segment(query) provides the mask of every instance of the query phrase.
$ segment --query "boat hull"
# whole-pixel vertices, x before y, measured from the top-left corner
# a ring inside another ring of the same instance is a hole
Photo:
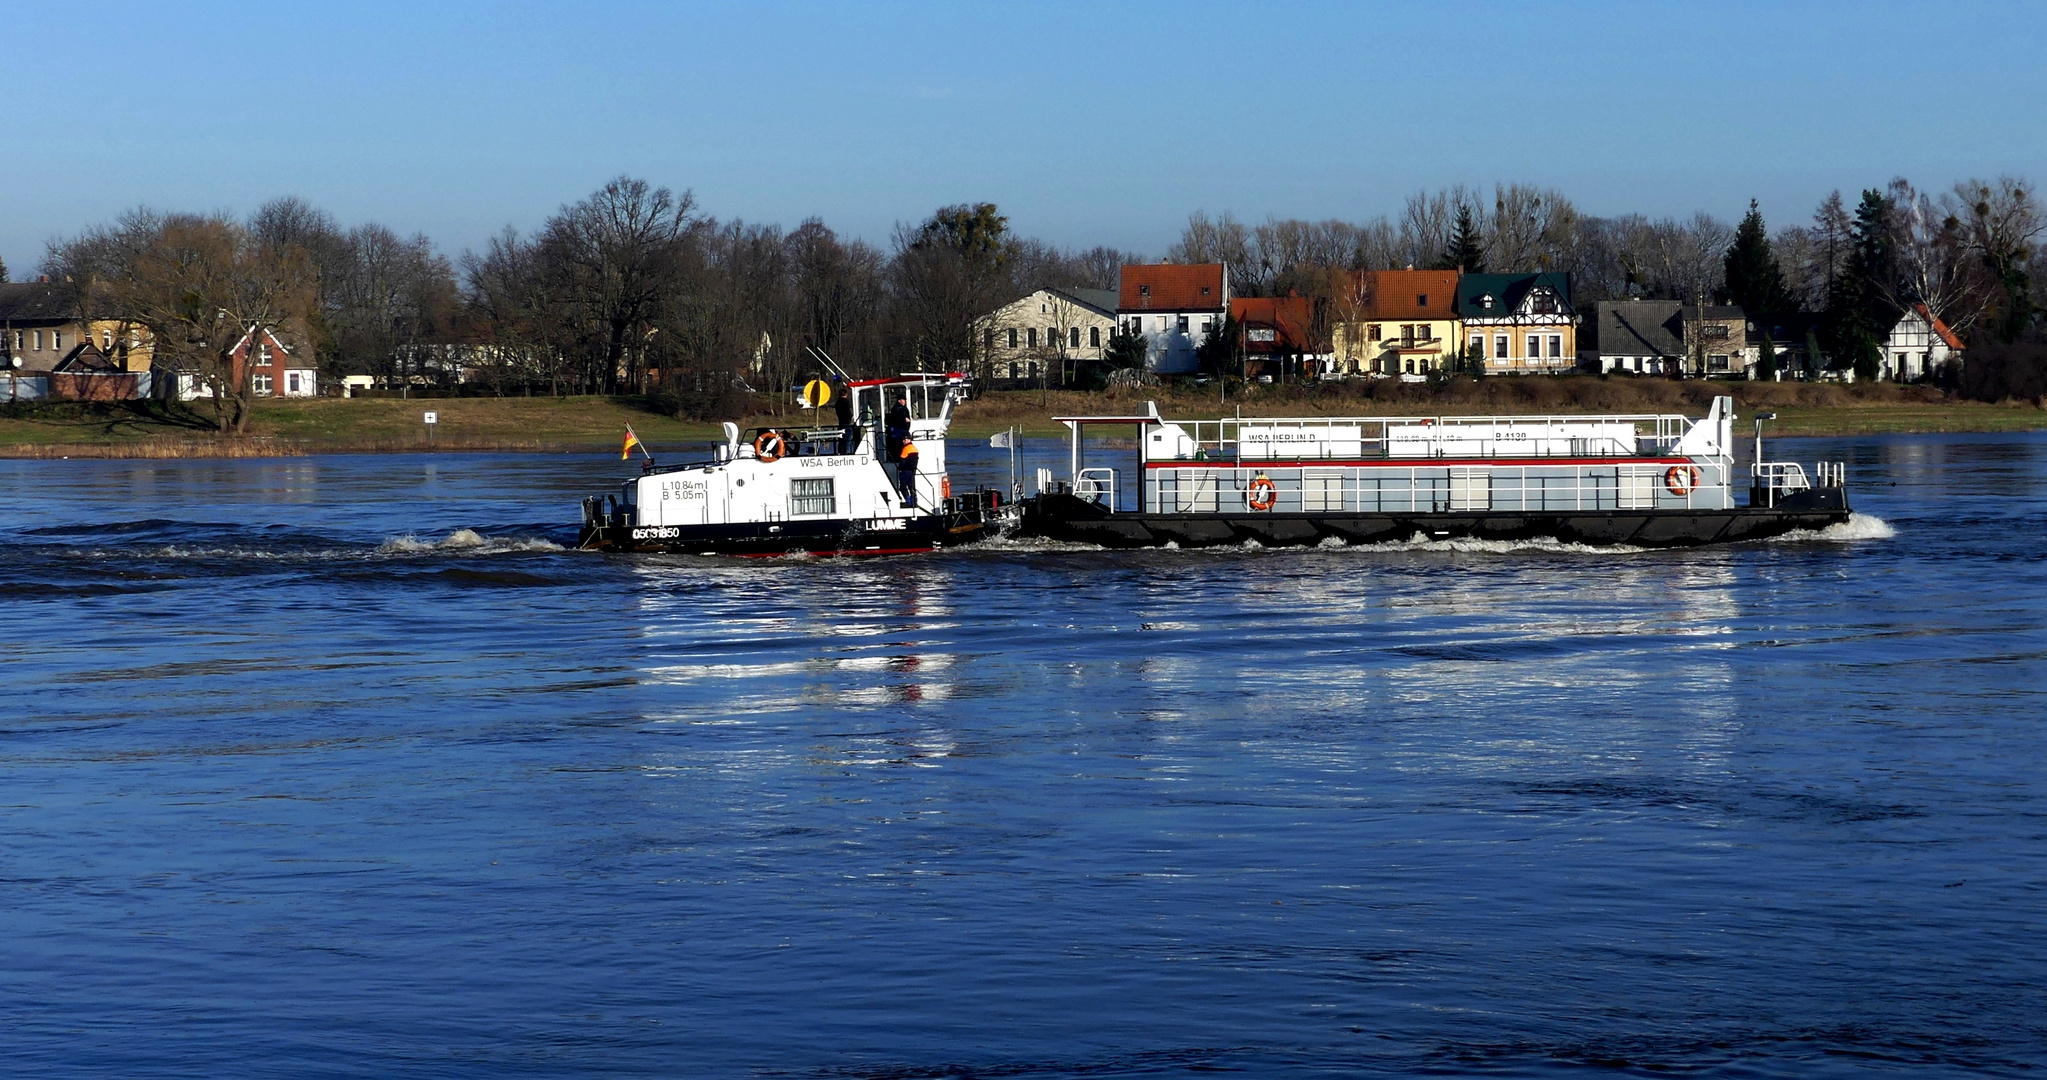
[[[977,516],[950,514],[880,522],[834,519],[685,526],[638,526],[619,524],[585,524],[579,537],[579,548],[609,552],[771,557],[792,555],[859,556],[914,554],[971,543],[994,536],[992,523]]]
[[[1384,513],[1169,513],[1110,512],[1098,505],[1066,494],[1049,494],[1024,502],[1019,531],[1022,535],[1114,548],[1209,547],[1255,542],[1265,546],[1305,546],[1334,540],[1349,544],[1394,542],[1414,539],[1555,540],[1593,545],[1676,547],[1766,539],[1796,530],[1816,530],[1848,520],[1848,508],[1838,489],[1770,507],[1745,507],[1717,510],[1614,510],[1528,512],[1468,511]]]

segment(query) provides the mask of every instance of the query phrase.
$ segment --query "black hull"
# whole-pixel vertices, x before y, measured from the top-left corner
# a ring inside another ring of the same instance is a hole
[[[1253,541],[1272,547],[1314,545],[1333,539],[1356,545],[1414,539],[1555,540],[1593,545],[1676,547],[1766,539],[1796,530],[1817,530],[1849,519],[1845,496],[1834,488],[1773,507],[1747,507],[1724,510],[1627,510],[1524,512],[1475,511],[1388,513],[1111,513],[1096,504],[1063,494],[1043,495],[1022,504],[1021,535],[1117,548],[1225,546]]]
[[[803,554],[826,556],[871,556],[921,553],[975,542],[993,536],[992,525],[976,516],[950,515],[903,520],[901,528],[872,528],[868,522],[841,520],[790,521],[678,527],[640,527],[625,525],[584,525],[579,538],[579,548],[611,552],[770,557]]]

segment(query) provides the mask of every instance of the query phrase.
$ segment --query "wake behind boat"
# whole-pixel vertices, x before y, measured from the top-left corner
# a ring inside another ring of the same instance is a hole
[[[1069,476],[1061,482],[1039,469],[1039,493],[1021,503],[1022,534],[1116,548],[1176,545],[1370,543],[1414,538],[1519,540],[1545,537],[1584,543],[1677,546],[1758,539],[1846,522],[1849,514],[1842,463],[1819,463],[1811,476],[1797,462],[1763,462],[1760,419],[1745,504],[1736,503],[1732,398],[1718,396],[1704,419],[1665,415],[1165,420],[1151,404],[1144,415],[1060,417],[1071,433]],[[1136,450],[1117,467],[1089,464],[1085,435],[1103,428],[1137,428]]]
[[[579,548],[605,551],[770,556],[803,553],[825,555],[884,555],[924,552],[979,540],[991,535],[1004,510],[1000,493],[987,489],[954,495],[946,464],[946,438],[954,405],[965,392],[965,376],[955,373],[909,375],[844,382],[836,397],[838,424],[828,428],[764,427],[745,433],[729,421],[710,460],[657,467],[650,460],[643,476],[622,483],[620,494],[585,498]]]

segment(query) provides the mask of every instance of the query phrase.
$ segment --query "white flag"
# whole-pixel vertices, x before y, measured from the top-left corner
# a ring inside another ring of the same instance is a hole
[[[1013,432],[1005,431],[991,436],[990,447],[1000,449],[1013,447]]]

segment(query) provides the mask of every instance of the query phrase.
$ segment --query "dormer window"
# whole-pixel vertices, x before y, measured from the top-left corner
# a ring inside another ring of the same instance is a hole
[[[1417,299],[1417,308],[1428,308],[1428,294],[1418,294]]]
[[[1482,310],[1490,311],[1494,305],[1494,299],[1490,294],[1486,294],[1479,297],[1479,303]]]
[[[1141,284],[1139,292],[1141,297],[1150,297],[1150,288],[1148,284]]]

